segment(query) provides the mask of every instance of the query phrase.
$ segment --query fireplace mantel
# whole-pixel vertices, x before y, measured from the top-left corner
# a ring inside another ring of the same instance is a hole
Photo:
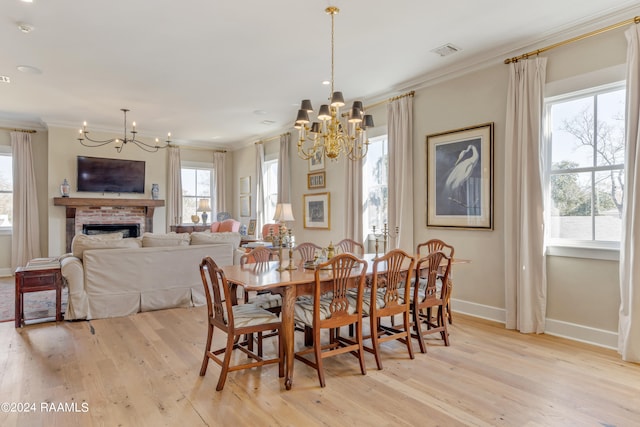
[[[66,206],[66,248],[67,252],[71,252],[71,243],[75,234],[76,210],[86,208],[101,208],[105,207],[110,208],[124,207],[135,208],[143,208],[145,213],[144,230],[149,232],[153,232],[153,217],[155,207],[161,207],[165,206],[165,200],[143,199],[96,198],[83,198],[61,197],[54,197],[54,206]]]

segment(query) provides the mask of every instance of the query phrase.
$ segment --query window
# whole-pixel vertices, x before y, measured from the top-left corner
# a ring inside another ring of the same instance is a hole
[[[363,160],[362,180],[363,202],[363,236],[368,236],[372,231],[374,225],[377,230],[381,230],[388,221],[388,146],[387,135],[374,138],[371,138],[367,155]]]
[[[264,195],[264,202],[265,218],[267,223],[272,222],[275,212],[278,196],[277,178],[278,174],[278,159],[264,161],[263,181],[264,189],[263,193]]]
[[[182,191],[182,208],[183,216],[188,219],[193,215],[197,215],[202,214],[197,209],[199,199],[208,198],[212,209],[209,216],[209,222],[215,221],[215,200],[212,189],[214,188],[213,182],[214,176],[214,172],[213,168],[209,168],[198,166],[183,166],[181,169]]]
[[[13,219],[13,186],[12,163],[12,158],[10,148],[9,146],[5,151],[4,147],[0,147],[0,231],[9,231],[12,229]]]
[[[547,118],[548,165],[550,165],[548,176],[549,189],[547,206],[551,244],[570,244],[578,246],[590,246],[615,247],[619,244],[622,226],[621,217],[623,201],[625,134],[625,88],[621,83],[552,98],[545,102]]]

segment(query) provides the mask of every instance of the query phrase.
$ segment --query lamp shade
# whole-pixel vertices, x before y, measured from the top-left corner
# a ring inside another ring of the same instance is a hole
[[[275,213],[273,219],[278,222],[295,221],[292,211],[292,207],[290,203],[277,203]]]
[[[201,212],[210,212],[211,210],[209,199],[199,199],[198,209],[197,210]]]

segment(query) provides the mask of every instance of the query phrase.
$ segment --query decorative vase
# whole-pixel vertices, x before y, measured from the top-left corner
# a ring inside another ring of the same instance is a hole
[[[198,215],[193,215],[192,214],[191,219],[194,224],[197,224],[198,223],[200,219]]]
[[[151,191],[152,195],[152,199],[155,200],[159,199],[159,185],[157,184],[152,184],[152,188]]]
[[[69,197],[70,189],[70,185],[67,179],[65,178],[60,186],[60,190],[62,197]]]

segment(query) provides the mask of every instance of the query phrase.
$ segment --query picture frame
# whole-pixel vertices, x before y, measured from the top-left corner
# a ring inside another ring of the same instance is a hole
[[[325,168],[325,159],[324,152],[323,150],[319,150],[315,152],[315,155],[308,159],[309,165],[309,171],[313,171],[324,170]]]
[[[247,195],[242,195],[244,196],[240,196],[240,216],[243,217],[250,217],[251,215],[251,196]]]
[[[251,219],[248,226],[247,233],[248,236],[255,236],[256,228],[256,219]]]
[[[242,194],[250,194],[251,183],[250,176],[245,176],[247,177],[242,177],[240,178],[239,193]]]
[[[494,122],[481,124],[426,136],[427,170],[427,227],[438,228],[453,228],[493,230],[493,156]]]
[[[313,172],[308,174],[307,185],[308,189],[312,189],[325,188],[326,186],[326,171],[321,171],[319,172]]]
[[[330,229],[330,192],[323,193],[307,194],[303,195],[304,227],[308,229]]]

